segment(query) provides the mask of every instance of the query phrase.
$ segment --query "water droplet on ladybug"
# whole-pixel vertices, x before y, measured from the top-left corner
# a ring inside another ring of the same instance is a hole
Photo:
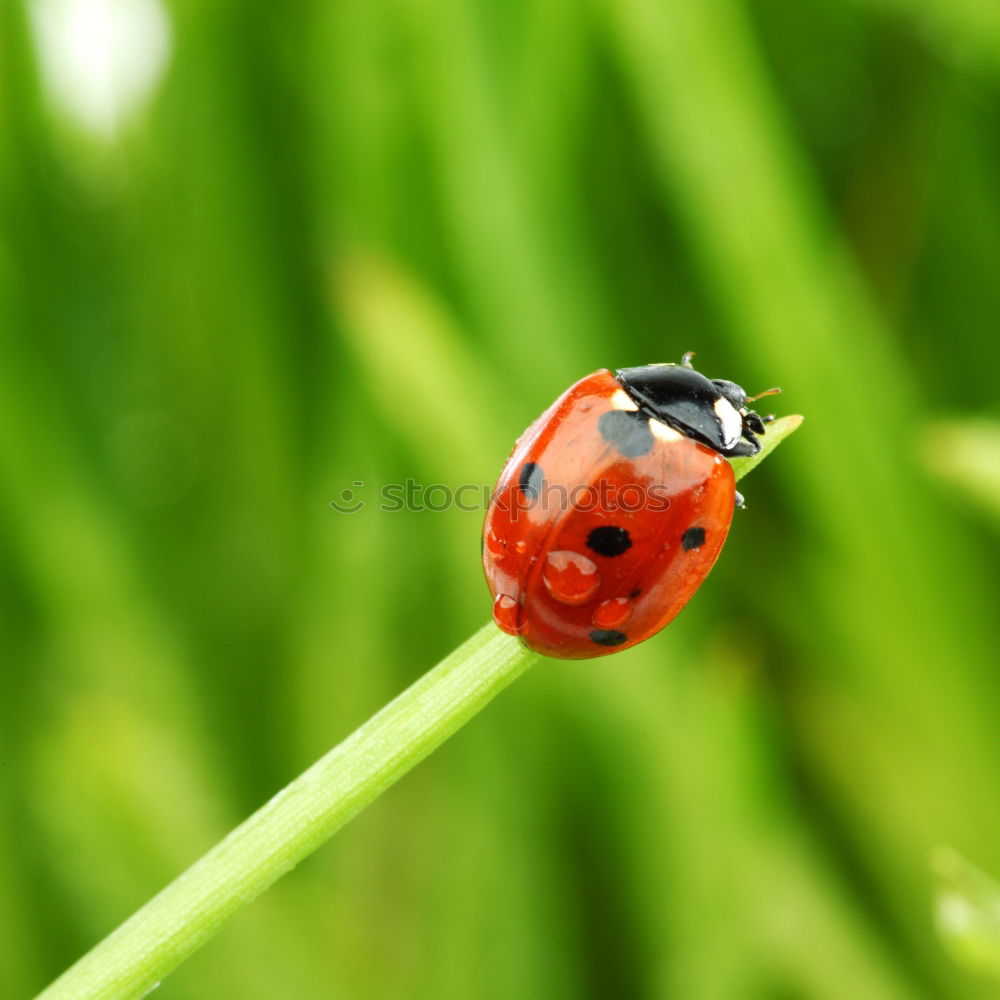
[[[501,630],[510,635],[515,636],[519,635],[524,626],[519,620],[520,616],[520,610],[518,602],[513,598],[504,594],[498,594],[495,600],[493,608],[493,617],[496,624]]]
[[[621,628],[631,619],[633,611],[633,602],[627,598],[619,597],[602,601],[595,610],[592,619],[594,627],[601,630],[612,630]]]
[[[507,543],[497,535],[491,527],[486,534],[486,548],[491,554],[499,559],[507,554]]]
[[[527,548],[527,543],[523,540],[519,540],[515,542],[514,548],[518,555],[523,555]]]
[[[548,553],[542,575],[543,582],[551,596],[562,603],[573,605],[578,605],[588,602],[596,593],[601,583],[596,564],[592,560],[578,553],[566,550],[559,550]]]

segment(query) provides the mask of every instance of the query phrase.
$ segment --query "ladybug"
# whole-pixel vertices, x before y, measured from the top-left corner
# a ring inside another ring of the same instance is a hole
[[[735,507],[743,505],[728,457],[757,455],[768,418],[748,409],[747,404],[780,390],[772,389],[751,398],[734,382],[707,378],[692,368],[690,352],[678,364],[659,364],[594,372],[572,385],[520,437],[499,478],[486,513],[482,543],[484,571],[494,599],[495,624],[541,654],[576,660],[609,654],[645,640],[669,623],[693,595],[715,563],[726,537]]]

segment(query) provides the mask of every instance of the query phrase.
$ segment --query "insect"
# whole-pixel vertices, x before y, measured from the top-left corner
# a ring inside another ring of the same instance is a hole
[[[498,480],[485,519],[482,544],[485,575],[494,597],[493,618],[503,631],[519,637],[529,648],[550,656],[577,659],[606,655],[645,640],[669,623],[693,595],[715,563],[726,537],[735,506],[744,506],[727,457],[755,455],[768,419],[747,408],[754,400],[780,391],[774,388],[751,398],[731,380],[711,380],[693,369],[689,352],[680,363],[597,371],[572,385],[520,437]]]

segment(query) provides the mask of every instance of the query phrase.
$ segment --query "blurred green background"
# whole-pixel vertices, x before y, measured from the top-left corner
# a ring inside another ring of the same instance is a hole
[[[974,998],[996,995],[996,984],[953,961],[934,930],[930,851],[943,844],[1000,873],[998,317],[1000,313],[1000,6],[986,0],[509,0],[353,0],[285,5],[181,0],[9,0],[0,13],[0,996],[30,996],[299,771],[480,625],[491,605],[477,559],[481,511],[383,513],[376,494],[384,483],[492,484],[517,434],[568,384],[593,369],[697,356],[700,369],[757,390],[782,385],[774,410],[807,414],[804,427],[744,483],[748,503],[710,580],[670,629],[638,649],[595,662],[543,662],[447,745],[223,931],[157,991],[162,999],[213,998]],[[328,505],[354,487],[367,507],[347,516]]]

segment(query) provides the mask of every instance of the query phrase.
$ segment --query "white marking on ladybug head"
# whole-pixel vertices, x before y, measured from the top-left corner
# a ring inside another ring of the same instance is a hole
[[[617,410],[628,411],[635,411],[639,408],[637,403],[630,397],[626,391],[622,389],[618,389],[614,393],[611,399],[612,406]]]
[[[652,417],[649,421],[650,429],[655,438],[661,441],[670,443],[682,440],[683,436],[682,434],[667,424]]]
[[[742,417],[737,409],[724,397],[720,395],[715,402],[713,408],[720,427],[723,444],[726,449],[733,447],[739,440],[742,434],[743,426]]]

